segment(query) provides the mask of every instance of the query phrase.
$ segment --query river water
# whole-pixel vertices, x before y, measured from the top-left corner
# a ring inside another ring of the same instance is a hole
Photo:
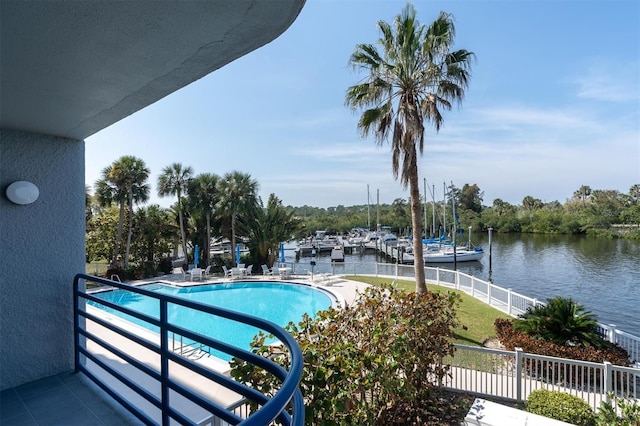
[[[543,300],[557,296],[570,297],[595,314],[600,323],[614,324],[620,329],[640,337],[640,242],[635,241],[560,235],[527,235],[494,234],[489,248],[488,235],[475,235],[473,239],[475,244],[483,247],[486,256],[480,261],[458,263],[458,270],[527,296]],[[332,266],[328,254],[317,257],[314,273],[331,272],[338,274],[375,274],[375,263],[386,261],[371,252],[345,255],[345,263]],[[296,258],[294,250],[285,250],[286,262],[297,262],[296,270],[310,270],[310,257]],[[453,269],[453,264],[429,264],[443,268]],[[491,270],[488,266],[491,258]]]

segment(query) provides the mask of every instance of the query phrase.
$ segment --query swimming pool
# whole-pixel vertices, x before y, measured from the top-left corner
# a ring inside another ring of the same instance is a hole
[[[329,308],[333,303],[333,299],[325,292],[309,286],[286,283],[264,282],[239,282],[176,288],[162,283],[152,283],[141,287],[156,292],[183,298],[251,315],[268,320],[284,328],[290,321],[298,322],[305,312],[312,317],[319,311]],[[257,328],[223,318],[213,316],[187,308],[169,304],[169,322],[247,350],[253,338],[259,332]],[[155,299],[124,290],[112,290],[93,294],[99,298],[157,318],[159,317],[159,304]],[[113,309],[89,300],[88,304],[156,332],[151,325]],[[226,361],[231,359],[230,355],[215,351],[213,355]]]

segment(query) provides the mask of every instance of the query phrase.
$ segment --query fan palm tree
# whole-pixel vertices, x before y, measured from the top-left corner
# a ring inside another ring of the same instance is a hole
[[[132,156],[123,156],[102,171],[102,178],[96,182],[96,195],[100,204],[106,206],[114,202],[118,202],[120,208],[116,241],[112,264],[116,264],[120,250],[122,239],[123,225],[126,205],[129,211],[128,234],[124,259],[124,267],[128,267],[133,219],[133,204],[148,201],[150,188],[146,182],[150,173],[143,160]]]
[[[354,110],[364,109],[357,125],[364,137],[373,134],[378,145],[382,145],[391,135],[392,167],[394,178],[399,176],[404,189],[409,185],[414,244],[416,291],[420,293],[426,292],[423,255],[418,172],[417,153],[422,154],[424,145],[424,122],[429,121],[438,132],[444,120],[440,109],[451,109],[452,102],[461,102],[470,76],[470,64],[475,54],[466,50],[451,51],[455,36],[453,17],[449,14],[441,12],[436,20],[427,28],[417,21],[415,9],[411,4],[407,4],[401,13],[395,18],[393,27],[384,21],[379,21],[378,26],[382,36],[378,41],[382,50],[381,54],[373,44],[358,44],[349,61],[354,68],[361,68],[369,73],[364,81],[348,88],[345,103]]]
[[[187,259],[187,253],[186,238],[183,218],[182,197],[187,188],[187,185],[193,174],[193,169],[190,167],[184,167],[179,163],[174,163],[163,168],[162,172],[158,179],[158,195],[161,197],[172,195],[177,195],[178,215],[184,259]]]
[[[206,250],[205,254],[207,267],[210,263],[211,224],[212,216],[219,197],[218,188],[220,177],[211,173],[203,173],[191,180],[188,190],[190,203],[193,209],[205,218],[206,222]],[[197,264],[197,259],[194,260]]]
[[[255,213],[258,207],[258,200],[257,193],[259,186],[258,182],[251,178],[250,174],[246,174],[236,171],[227,173],[220,181],[218,190],[220,197],[216,206],[217,214],[221,216],[228,216],[230,219],[231,241],[232,251],[236,247],[236,235],[238,224],[238,219],[240,215],[244,215],[249,216]]]
[[[252,217],[249,233],[250,240],[249,245],[251,251],[256,262],[260,264],[266,264],[271,269],[278,256],[280,243],[288,239],[299,229],[300,223],[295,216],[293,211],[289,211],[282,205],[282,201],[274,194],[270,194],[266,207],[259,208]]]
[[[558,296],[547,300],[547,304],[530,307],[514,324],[514,328],[535,337],[550,341],[560,345],[581,345],[601,347],[607,344],[597,335],[597,320],[594,314],[588,311],[581,305],[568,298]]]

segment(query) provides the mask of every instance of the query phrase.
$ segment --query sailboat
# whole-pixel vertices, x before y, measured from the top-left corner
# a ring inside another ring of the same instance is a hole
[[[425,263],[448,263],[474,261],[479,261],[484,255],[484,250],[480,247],[473,247],[471,241],[471,233],[469,229],[469,235],[468,244],[464,246],[457,246],[455,238],[456,232],[456,225],[458,225],[458,218],[455,209],[455,202],[452,198],[452,206],[454,219],[453,228],[453,234],[454,238],[453,242],[446,242],[444,235],[437,239],[433,239],[423,240],[423,257]],[[443,200],[443,209],[446,209],[446,201]],[[435,217],[434,219],[434,229],[435,227]]]

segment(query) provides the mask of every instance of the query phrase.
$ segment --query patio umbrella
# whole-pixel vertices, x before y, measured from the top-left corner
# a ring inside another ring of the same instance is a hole
[[[199,246],[197,245],[195,245],[194,254],[194,264],[196,268],[198,267],[199,251]]]
[[[236,244],[236,266],[239,265],[240,261],[240,244]]]
[[[280,262],[283,263],[285,262],[285,256],[284,247],[284,243],[280,243]]]

